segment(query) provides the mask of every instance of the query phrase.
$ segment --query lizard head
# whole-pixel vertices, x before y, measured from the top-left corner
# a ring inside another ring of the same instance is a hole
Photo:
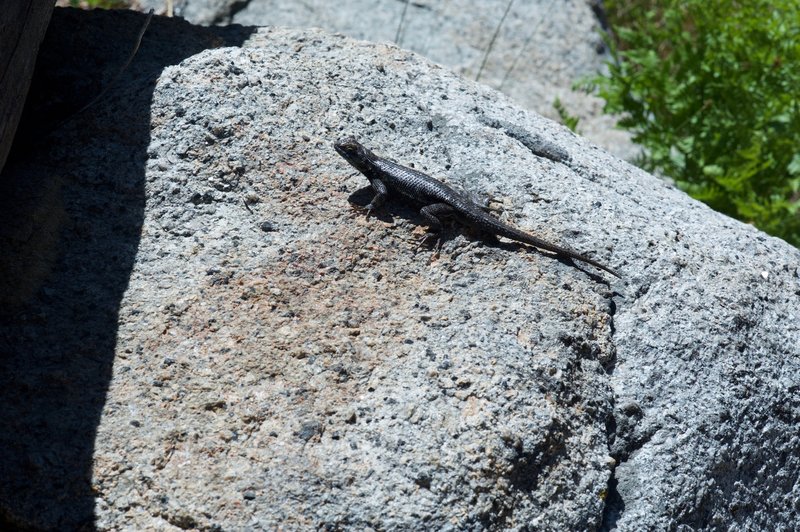
[[[374,156],[370,150],[365,147],[353,137],[347,137],[334,142],[334,149],[355,168],[361,171],[367,167],[368,163]]]

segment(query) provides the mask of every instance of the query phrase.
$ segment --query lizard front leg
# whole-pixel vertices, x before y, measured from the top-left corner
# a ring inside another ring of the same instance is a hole
[[[367,213],[367,217],[369,217],[372,211],[381,207],[385,202],[388,196],[389,191],[385,184],[379,178],[370,178],[370,183],[376,194],[366,207]]]

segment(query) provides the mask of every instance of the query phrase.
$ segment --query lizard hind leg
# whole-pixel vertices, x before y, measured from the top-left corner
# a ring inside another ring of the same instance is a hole
[[[442,223],[438,217],[454,213],[454,208],[446,203],[434,203],[421,208],[420,213],[429,227],[429,231],[421,241],[420,245],[432,237],[436,237],[436,247],[441,249],[441,237]]]
[[[485,212],[493,212],[497,210],[497,209],[491,207],[490,203],[495,199],[490,196],[486,195],[482,195],[474,192],[468,192],[466,195],[475,205]]]
[[[464,192],[465,196],[484,212],[499,214],[503,210],[491,204],[497,201],[494,196],[487,194],[481,194],[473,192]]]
[[[440,217],[446,215],[454,213],[454,208],[450,205],[446,203],[434,203],[421,208],[420,213],[432,232],[440,232],[442,228]]]

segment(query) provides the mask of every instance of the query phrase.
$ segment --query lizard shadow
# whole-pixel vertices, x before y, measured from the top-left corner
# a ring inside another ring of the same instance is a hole
[[[462,235],[471,242],[479,242],[487,247],[517,253],[521,252],[534,253],[553,259],[584,273],[592,280],[599,283],[609,285],[609,281],[599,274],[595,273],[573,259],[526,244],[510,241],[502,241],[494,234],[472,229],[456,215],[449,215],[442,218],[443,226],[441,231],[435,234],[439,237],[426,245],[430,248],[437,246],[441,247],[444,243],[454,240],[458,235]],[[428,226],[419,211],[420,207],[412,202],[389,197],[386,203],[380,208],[370,213],[370,215],[386,223],[393,223],[396,216],[418,226]],[[357,208],[364,210],[375,195],[374,189],[369,185],[359,189],[351,194],[348,198],[349,203]]]
[[[569,266],[585,274],[592,280],[599,283],[609,285],[609,281],[601,275],[589,270],[579,262],[567,257],[545,250],[540,249],[533,246],[522,243],[503,241],[499,240],[496,236],[490,233],[482,233],[470,230],[467,226],[461,232],[471,241],[478,241],[488,247],[516,253],[534,253],[557,261],[567,266]]]
[[[419,211],[420,207],[412,202],[405,200],[399,200],[395,197],[389,197],[384,205],[372,211],[369,216],[388,224],[395,224],[395,218],[403,219],[411,224],[423,227],[428,227]],[[371,186],[365,186],[352,193],[348,198],[348,202],[358,211],[366,214],[366,207],[373,198],[375,193]],[[442,218],[443,225],[442,230],[436,234],[438,238],[426,244],[426,247],[432,247],[451,241],[463,231],[453,228],[451,223],[452,217]]]

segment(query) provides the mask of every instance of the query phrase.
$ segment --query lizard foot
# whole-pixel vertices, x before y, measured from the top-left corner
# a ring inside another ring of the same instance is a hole
[[[442,239],[440,234],[436,233],[428,232],[423,237],[415,249],[415,253],[425,244],[431,239],[435,239],[432,248],[435,254],[439,253],[442,247]]]
[[[364,207],[365,211],[365,219],[369,219],[375,209],[375,206],[371,203]]]
[[[415,253],[426,243],[432,238],[435,238],[434,246],[434,250],[437,251],[441,248],[441,240],[440,236],[436,233],[427,232],[421,239],[415,249]]]

